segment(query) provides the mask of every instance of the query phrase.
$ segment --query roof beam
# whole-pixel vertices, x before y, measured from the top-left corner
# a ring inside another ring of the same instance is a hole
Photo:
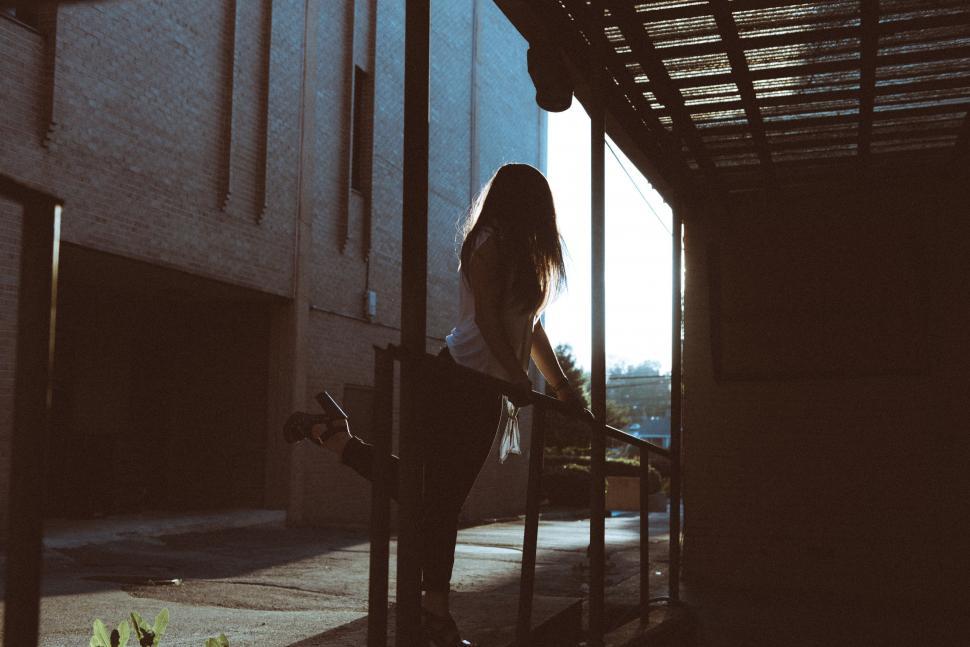
[[[751,50],[805,44],[813,44],[823,41],[847,40],[860,37],[865,26],[844,26],[740,38],[742,50]],[[921,17],[877,24],[878,35],[889,35],[903,32],[970,24],[970,12],[937,16]],[[723,46],[720,40],[682,45],[657,46],[664,59],[699,56],[716,54],[722,51]],[[711,7],[716,13],[719,9],[728,10],[721,2],[711,2]]]
[[[794,91],[790,94],[758,97],[759,108],[807,105],[817,103],[839,101],[855,101],[859,99],[860,91],[859,87],[850,87],[846,89],[817,92]],[[965,76],[875,86],[875,96],[903,95],[921,92],[938,92],[961,89],[970,97],[970,76]],[[744,109],[744,102],[739,100],[732,100],[690,104],[686,107],[692,113]],[[659,116],[668,116],[667,110],[659,110]]]
[[[678,191],[688,190],[692,180],[692,172],[675,146],[673,138],[642,97],[642,92],[630,75],[617,79],[618,85],[610,83],[606,92],[607,120],[608,130],[617,143],[630,142],[635,150],[627,153],[645,175],[660,189],[663,184]],[[583,40],[576,26],[565,13],[563,4],[556,0],[525,2],[521,0],[496,0],[496,3],[506,16],[529,41],[539,40],[549,35],[536,33],[547,30],[555,35],[556,42],[572,62],[574,78],[581,76],[576,70],[584,70],[592,57],[602,61],[603,52],[598,52],[595,44]],[[579,85],[575,92],[578,99],[588,101],[591,89]],[[614,133],[611,126],[615,123],[622,132]],[[639,105],[632,104],[639,98]]]
[[[773,120],[765,120],[766,131],[811,128],[818,126],[855,123],[859,118],[859,114],[849,114],[797,119]],[[944,114],[957,113],[962,113],[970,109],[970,99],[968,101],[956,104],[922,106],[917,108],[909,108],[881,110],[873,114],[883,119],[891,119],[911,117],[925,117]],[[747,132],[747,125],[718,125],[701,128],[705,134],[722,135]]]
[[[761,80],[794,76],[807,76],[833,72],[852,71],[859,69],[859,58],[853,57],[849,59],[818,63],[797,64],[783,67],[751,70],[752,80]],[[877,56],[877,66],[902,65],[939,61],[944,62],[954,59],[970,57],[970,46],[965,45],[938,49],[931,49]],[[696,87],[734,83],[733,73],[717,73],[672,79],[672,84],[676,88]]]
[[[554,10],[560,20],[558,31],[565,34],[581,28],[593,52],[593,60],[604,69],[607,79],[616,79],[620,87],[608,83],[609,91],[623,99],[614,101],[608,112],[619,122],[623,123],[625,114],[643,125],[638,129],[634,122],[631,133],[645,129],[653,135],[653,152],[644,146],[644,151],[658,164],[666,165],[677,180],[669,183],[682,191],[687,190],[693,182],[693,173],[686,161],[680,145],[677,140],[660,121],[655,111],[643,96],[642,86],[636,83],[634,74],[625,68],[618,73],[607,65],[610,47],[602,28],[592,29],[593,21],[585,2],[573,0],[546,0],[551,4],[560,5],[567,10],[575,22],[572,26],[562,24],[563,16]],[[589,51],[574,54],[574,60],[589,62]]]
[[[606,0],[606,4],[619,29],[650,81],[650,87],[659,102],[667,106],[670,111],[675,130],[692,152],[698,164],[707,176],[713,186],[717,187],[716,167],[707,154],[703,141],[685,106],[684,100],[678,89],[672,85],[670,77],[650,37],[637,16],[632,4],[627,0]],[[593,7],[593,11],[603,11],[597,2]]]
[[[594,60],[607,72],[608,76],[616,78],[629,97],[638,97],[642,99],[642,90],[636,83],[633,74],[617,75],[609,67],[607,61],[610,49],[610,45],[601,29],[592,28],[593,23],[584,4],[571,0],[562,0],[563,5],[582,29],[594,53]],[[668,131],[659,120],[655,112],[645,99],[637,109],[645,124],[658,138],[659,143],[669,146],[673,144],[669,139]],[[586,20],[580,24],[579,20]]]
[[[858,143],[858,154],[862,162],[864,173],[868,164],[871,143],[876,80],[876,64],[878,49],[879,0],[861,0],[861,68],[859,110]]]
[[[750,73],[730,6],[726,3],[712,2],[711,7],[728,55],[751,131],[764,172],[766,187],[770,189],[775,186],[775,178],[771,155],[765,133],[764,125]]]
[[[773,137],[771,143],[772,151],[776,153],[820,146],[845,146],[858,143],[858,135],[852,131],[846,130],[828,134],[802,134],[789,137]],[[873,133],[872,142],[889,141],[922,141],[943,138],[955,140],[961,131],[957,128],[929,128],[916,131],[893,131],[882,133]],[[750,140],[738,139],[715,143],[708,143],[708,150],[712,156],[731,155],[754,151]]]
[[[691,5],[668,7],[661,9],[650,9],[650,3],[643,4],[644,10],[637,13],[647,22],[662,22],[708,16],[708,6],[701,3]],[[734,0],[732,4],[737,11],[748,10],[761,10],[790,5],[792,0]]]

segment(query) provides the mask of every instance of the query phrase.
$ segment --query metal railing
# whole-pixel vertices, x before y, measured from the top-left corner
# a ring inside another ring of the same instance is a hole
[[[17,309],[17,336],[14,366],[14,403],[9,482],[6,594],[2,644],[34,646],[38,641],[43,519],[45,451],[50,417],[50,396],[54,338],[60,218],[63,199],[0,174],[0,197],[20,205],[22,209],[22,221]]]
[[[368,617],[368,647],[386,647],[388,622],[388,585],[390,545],[389,467],[391,459],[391,436],[393,413],[394,369],[396,361],[409,366],[408,374],[426,379],[451,379],[502,395],[524,395],[509,383],[427,354],[415,354],[400,346],[390,345],[385,348],[375,347],[375,388],[377,394],[373,435],[375,450],[372,490],[371,542]],[[650,598],[648,501],[649,459],[651,454],[678,461],[673,452],[596,420],[587,412],[539,392],[531,391],[530,400],[535,409],[530,448],[526,511],[516,627],[516,645],[524,647],[530,644],[531,637],[542,469],[547,412],[552,411],[587,422],[591,435],[599,430],[606,436],[638,448],[640,457],[640,621],[645,627],[649,622],[649,606],[651,602],[677,599],[675,571],[679,570],[679,551],[674,547],[678,539],[671,535],[669,547],[670,559],[667,597]],[[605,534],[592,532],[597,520],[590,516],[590,616],[604,617],[605,601]],[[600,455],[601,466],[592,465],[591,510],[605,510],[605,491],[602,478],[596,479],[594,474],[605,475],[605,458]],[[416,545],[404,545],[398,541],[399,568],[403,558],[408,565],[417,564]],[[590,644],[602,644],[604,627],[590,622]],[[401,507],[401,526],[416,521],[402,518],[405,513],[415,514]],[[679,500],[670,500],[671,510],[680,505]],[[672,495],[680,491],[672,482]],[[672,470],[672,478],[679,474],[679,470]],[[401,456],[403,474],[406,470]],[[399,634],[397,644],[403,645]]]

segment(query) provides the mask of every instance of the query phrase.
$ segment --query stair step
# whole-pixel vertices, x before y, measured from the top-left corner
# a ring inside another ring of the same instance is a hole
[[[512,647],[515,643],[515,626],[518,604],[517,591],[496,590],[484,592],[453,592],[450,601],[452,611],[464,635],[486,647]],[[555,596],[535,595],[533,603],[531,647],[576,647],[582,637],[582,600]],[[367,644],[367,617],[365,616],[337,628],[301,641],[288,647],[359,647]],[[389,610],[389,636],[387,645],[395,646],[394,635],[396,605],[392,604]]]
[[[575,647],[580,644],[583,634],[583,600],[574,600],[572,603],[546,618],[537,624],[534,622],[531,634],[530,647]],[[505,643],[506,647],[516,647],[513,633],[512,639]]]
[[[658,647],[686,647],[691,644],[693,628],[692,620],[686,608],[682,606],[664,605],[650,606],[648,625],[642,625],[639,618],[622,625],[609,633],[604,639],[604,647],[637,647],[641,646]]]

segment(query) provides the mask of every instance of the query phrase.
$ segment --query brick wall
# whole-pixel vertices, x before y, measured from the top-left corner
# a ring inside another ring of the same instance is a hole
[[[0,413],[0,479],[0,528],[6,528],[8,514],[7,493],[9,488],[11,435],[13,420],[14,365],[16,338],[16,321],[20,256],[20,237],[22,229],[22,210],[19,206],[0,199]]]
[[[457,312],[456,230],[471,201],[471,156],[477,155],[484,183],[501,162],[516,160],[540,164],[540,117],[525,65],[526,43],[492,3],[479,0],[480,21],[478,114],[480,127],[476,137],[470,133],[473,10],[471,0],[432,4],[428,310],[429,351],[437,352],[454,323]],[[314,257],[329,261],[314,264],[313,304],[319,307],[311,313],[311,334],[315,357],[308,367],[308,397],[323,387],[339,395],[346,385],[371,385],[373,380],[372,346],[399,340],[402,166],[404,3],[397,0],[378,3],[376,18],[375,95],[373,209],[373,246],[369,259],[361,255],[356,236],[360,226],[351,211],[346,231],[352,235],[344,251],[340,252],[340,219],[347,208],[343,195],[321,207],[329,214],[322,225],[316,213],[314,223]],[[359,524],[368,518],[366,482],[315,448],[298,449],[305,471],[305,520],[310,523],[333,520]],[[500,466],[495,447],[464,509],[467,521],[517,513],[523,510],[527,461],[519,456]],[[334,100],[325,135],[330,148],[347,148],[349,111]],[[328,84],[347,83],[349,47],[329,51]],[[362,321],[365,284],[378,293],[378,313],[374,325]],[[329,26],[335,43],[348,28],[347,16],[337,11]],[[328,172],[326,181],[339,188],[346,185],[346,168],[340,167]],[[356,63],[368,70],[367,62],[358,50]],[[524,416],[524,443],[528,444],[528,417]]]
[[[69,243],[285,297],[292,297],[298,196],[305,23],[303,2],[260,1],[234,4],[194,0],[87,3],[61,6],[45,34],[0,17],[0,171],[64,197],[66,203],[62,236]],[[320,3],[307,58],[312,110],[308,116],[310,165],[303,177],[310,205],[308,374],[307,399],[323,386],[340,394],[345,384],[368,385],[372,380],[372,345],[399,339],[404,0],[357,1]],[[453,323],[458,304],[454,227],[469,205],[471,193],[504,160],[540,163],[540,117],[525,67],[525,43],[490,2],[479,0],[479,90],[475,95],[470,81],[473,1],[434,3],[432,23],[432,102],[429,264],[429,349],[437,349]],[[297,448],[290,458],[298,463],[299,520],[365,522],[364,485],[338,473],[309,448]],[[354,63],[374,77],[374,131],[371,250],[364,250],[367,221],[361,196],[348,192],[352,77]],[[477,518],[520,509],[502,488],[520,490],[525,461],[487,469],[468,511]],[[4,314],[16,287],[16,255],[6,254],[0,272],[5,287]],[[19,245],[14,214],[4,209],[2,243],[12,251]],[[363,317],[363,294],[368,287],[378,293],[377,318],[371,323]],[[5,318],[0,329],[0,353],[12,351],[16,332]],[[479,132],[469,133],[472,96],[478,96]],[[8,427],[0,429],[0,461],[6,460]],[[335,488],[355,503],[348,506],[328,493]],[[477,181],[470,177],[473,156],[481,169]],[[273,461],[272,470],[286,469],[286,461]],[[1,382],[0,398],[13,387]]]
[[[271,131],[280,135],[270,153],[269,210],[260,225],[244,186],[252,183],[252,136],[246,132],[258,108],[252,96],[262,80],[237,73],[233,110],[239,127],[233,129],[234,200],[227,211],[220,209],[224,195],[229,67],[225,50],[232,31],[222,3],[193,2],[81,4],[60,8],[57,23],[57,53],[54,90],[44,85],[40,61],[43,37],[7,20],[0,21],[5,49],[1,73],[12,92],[4,91],[4,109],[0,169],[59,194],[67,201],[62,237],[70,242],[178,268],[283,295],[288,294],[293,213],[295,112],[288,105],[298,104],[299,74],[270,74],[274,86]],[[288,37],[302,39],[299,22],[303,14],[278,8],[273,27],[280,32],[280,46],[274,49],[274,67],[299,68],[299,59],[281,60],[299,47],[283,47]],[[48,147],[41,146],[37,118],[52,93],[57,124]],[[241,22],[237,42],[241,48],[259,33],[259,22]],[[31,53],[30,65],[22,63],[26,51]],[[249,57],[240,57],[239,65],[249,65]]]

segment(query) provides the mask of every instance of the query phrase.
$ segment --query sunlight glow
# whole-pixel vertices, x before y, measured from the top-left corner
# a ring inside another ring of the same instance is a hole
[[[671,271],[671,209],[615,145],[605,154],[606,220],[606,348],[608,365],[639,363],[646,360],[658,360],[662,372],[669,372],[671,348]],[[591,355],[590,302],[590,149],[588,116],[577,101],[569,111],[549,115],[547,174],[555,197],[560,229],[566,243],[568,291],[547,309],[545,326],[554,345],[562,343],[571,345],[579,364],[589,368]]]

